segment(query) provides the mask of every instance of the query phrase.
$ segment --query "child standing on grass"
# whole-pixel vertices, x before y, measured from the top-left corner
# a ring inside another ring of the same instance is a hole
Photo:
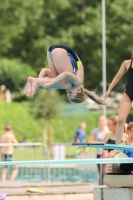
[[[1,146],[0,148],[1,156],[1,160],[4,161],[13,161],[13,146],[10,146],[11,145],[10,144],[14,143],[18,143],[18,142],[15,137],[13,133],[13,130],[11,125],[6,125],[5,128],[5,132],[2,136],[1,134],[0,140],[0,144],[4,143],[8,144],[10,145],[9,146]],[[18,173],[18,168],[15,166],[13,166],[12,169],[12,173],[10,179],[10,181],[14,181]],[[5,181],[6,179],[7,174],[7,170],[8,166],[4,166],[2,171],[1,178],[2,181]]]

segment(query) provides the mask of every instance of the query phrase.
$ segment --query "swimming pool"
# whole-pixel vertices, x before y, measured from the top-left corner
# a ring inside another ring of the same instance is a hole
[[[89,164],[88,168],[86,164],[84,168],[84,166],[79,165],[77,166],[65,166],[61,167],[57,166],[58,167],[52,166],[43,166],[45,167],[39,166],[31,166],[33,167],[28,166],[24,167],[26,166],[19,167],[18,173],[17,177],[15,181],[22,182],[41,182],[66,183],[98,183],[99,176],[98,173],[97,168],[93,166],[91,169]],[[8,173],[7,179],[9,179],[11,172],[11,168],[10,166]]]

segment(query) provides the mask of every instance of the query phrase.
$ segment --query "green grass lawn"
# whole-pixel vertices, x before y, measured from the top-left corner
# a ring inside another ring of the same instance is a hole
[[[43,146],[38,146],[40,147],[15,147],[14,150],[14,159],[15,161],[34,160],[41,160],[48,159],[52,159],[54,158],[46,155],[45,154],[45,148],[44,150]],[[70,159],[74,157],[71,155],[73,155],[75,151],[75,147],[73,146],[66,146],[66,159]],[[93,148],[87,148],[88,152],[88,155],[95,155],[95,151],[97,151]]]
[[[14,150],[14,157],[15,161],[31,160],[44,160],[44,148],[40,146],[41,147],[15,147]]]

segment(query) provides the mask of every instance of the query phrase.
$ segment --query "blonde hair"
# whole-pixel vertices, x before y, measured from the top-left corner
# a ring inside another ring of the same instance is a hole
[[[81,89],[81,93],[77,93],[77,94],[74,99],[71,100],[69,99],[70,102],[75,103],[84,103],[87,97],[88,97],[92,100],[98,104],[105,105],[105,106],[109,106],[110,104],[110,102],[108,100],[100,98],[96,93],[88,90],[84,88],[80,87]]]
[[[124,132],[126,132],[128,124],[126,122],[124,125]]]
[[[81,128],[86,128],[86,123],[85,122],[81,122],[78,127]]]
[[[117,125],[118,120],[118,116],[117,115],[113,115],[107,119],[111,120],[113,123],[113,125]]]
[[[127,126],[127,130],[131,130],[133,127],[133,122],[130,122]]]

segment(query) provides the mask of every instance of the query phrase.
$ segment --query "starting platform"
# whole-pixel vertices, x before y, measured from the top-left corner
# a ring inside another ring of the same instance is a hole
[[[111,199],[118,200],[133,200],[133,188],[113,188],[103,187],[105,186],[101,187],[101,186],[99,187],[95,187],[93,190],[93,200],[113,200]]]

